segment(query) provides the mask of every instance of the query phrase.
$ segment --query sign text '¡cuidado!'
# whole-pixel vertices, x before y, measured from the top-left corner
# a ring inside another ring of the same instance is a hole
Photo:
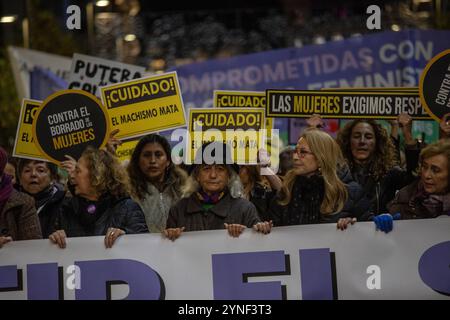
[[[238,114],[212,113],[205,113],[201,114],[195,115],[194,119],[194,123],[199,124],[203,127],[203,130],[210,127],[219,128],[224,127],[222,128],[233,127],[242,128],[246,129],[255,127],[256,128],[261,128],[261,114],[255,113]]]
[[[52,138],[52,140],[55,150],[57,150],[79,144],[94,140],[95,136],[92,126],[92,122],[89,121],[90,114],[86,107],[82,107],[80,108],[49,115],[47,119],[50,126],[50,131]]]
[[[222,94],[224,95],[218,95],[217,100],[217,107],[240,107],[244,106],[257,107],[265,107],[266,103],[266,96],[247,96],[243,95],[237,96],[239,95]]]
[[[168,78],[155,79],[151,79],[147,81],[137,82],[126,84],[120,84],[104,91],[104,96],[107,108],[113,108],[140,102],[169,96],[176,95],[176,89],[174,84],[173,77],[166,77]]]

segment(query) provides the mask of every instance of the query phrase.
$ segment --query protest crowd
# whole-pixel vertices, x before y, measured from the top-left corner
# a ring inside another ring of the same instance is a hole
[[[27,15],[0,16],[0,46],[1,91],[0,107],[0,298],[37,300],[192,299],[236,300],[436,299],[449,299],[450,205],[450,48],[449,3],[445,1],[388,0],[378,5],[354,0],[332,3],[321,1],[261,0],[256,7],[246,0],[197,11],[195,4],[159,4],[136,0],[86,1],[84,6],[31,1],[0,5],[0,11],[27,11]],[[12,31],[20,22],[23,27],[23,47]],[[54,9],[60,25],[44,19]],[[47,26],[53,26],[64,34],[62,38]]]
[[[1,248],[12,241],[47,238],[61,248],[65,248],[67,237],[104,236],[105,247],[112,247],[120,235],[142,233],[160,233],[168,239],[175,240],[185,232],[226,229],[231,237],[237,237],[248,228],[267,235],[281,226],[326,223],[333,223],[342,231],[359,221],[373,221],[375,229],[388,233],[394,229],[394,220],[409,219],[429,219],[450,214],[449,172],[450,168],[450,123],[445,116],[440,123],[441,139],[428,145],[411,138],[412,119],[406,113],[391,122],[392,127],[399,125],[406,139],[404,150],[400,150],[393,135],[373,120],[355,119],[338,132],[337,140],[322,130],[323,120],[317,113],[307,120],[308,126],[298,139],[294,152],[284,153],[280,172],[261,175],[261,169],[268,166],[267,161],[254,165],[237,165],[230,156],[230,147],[220,142],[205,143],[197,150],[196,161],[190,165],[173,163],[171,146],[165,137],[155,134],[146,135],[139,140],[126,167],[118,161],[114,151],[121,142],[111,135],[105,148],[87,147],[78,160],[68,156],[59,167],[50,162],[26,159],[12,159],[4,149],[0,149],[0,208]],[[213,163],[204,160],[207,150],[220,154]],[[68,174],[67,182],[59,177],[62,167]],[[398,156],[401,152],[405,155],[403,162]]]

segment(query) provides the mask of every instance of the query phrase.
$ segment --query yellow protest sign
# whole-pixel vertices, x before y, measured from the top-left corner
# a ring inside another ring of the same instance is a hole
[[[116,151],[116,155],[119,159],[119,161],[123,163],[123,162],[131,160],[131,156],[139,140],[131,140],[133,141],[128,141],[124,142],[119,146],[117,147]]]
[[[104,87],[101,87],[101,98],[108,111],[112,130],[117,129],[121,129],[116,137],[120,139],[138,137],[150,133],[164,130],[177,128],[186,125],[185,113],[176,71],[164,74],[142,78]]]
[[[33,100],[29,99],[23,99],[22,102],[18,124],[16,134],[14,147],[13,152],[14,157],[24,158],[43,161],[47,161],[44,155],[40,152],[38,148],[35,144],[33,134],[33,122],[36,114],[41,106],[42,101]]]
[[[309,117],[314,114],[319,114],[324,118],[364,118],[387,119],[395,119],[401,113],[408,113],[414,120],[431,120],[430,116],[422,106],[418,92],[400,92],[388,91],[384,92],[374,91],[324,91],[294,90],[274,90],[270,89],[266,91],[267,104],[266,111],[266,117],[287,117],[291,118],[300,117]]]
[[[219,90],[214,91],[213,107],[226,108],[234,107],[237,108],[262,108],[266,109],[266,99],[265,92],[251,91],[235,91]],[[271,131],[269,130],[273,129],[273,118],[266,118],[266,128],[268,136],[270,136]]]
[[[264,145],[266,136],[264,128],[265,124],[264,109],[260,108],[245,108],[247,109],[231,108],[201,109],[193,108],[189,110],[189,143],[187,157],[187,163],[191,164],[198,149],[205,143],[211,141],[221,141],[228,144],[233,151],[232,157],[236,164],[256,164],[258,151]]]

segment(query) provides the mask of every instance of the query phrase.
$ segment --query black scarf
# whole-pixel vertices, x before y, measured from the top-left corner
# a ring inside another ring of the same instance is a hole
[[[294,225],[297,224],[304,224],[319,223],[321,220],[320,208],[323,200],[325,189],[324,181],[322,176],[316,174],[310,177],[298,176],[295,180],[292,191],[292,197],[289,206],[289,216],[290,224]]]
[[[38,209],[42,207],[47,204],[58,190],[57,187],[52,184],[50,184],[48,188],[45,189],[34,195],[30,194],[35,200],[35,207]]]
[[[102,216],[105,211],[113,206],[114,202],[114,198],[110,195],[102,195],[97,201],[93,201],[83,198],[79,197],[79,204],[80,206],[78,212],[80,219],[81,224],[87,227],[93,227],[98,219]]]

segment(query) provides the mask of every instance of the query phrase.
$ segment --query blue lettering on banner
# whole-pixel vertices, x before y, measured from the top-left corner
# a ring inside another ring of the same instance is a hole
[[[211,255],[212,262],[213,290],[214,299],[286,299],[286,290],[281,281],[249,282],[250,277],[291,275],[291,269],[289,257],[284,250],[273,251],[215,254]],[[139,261],[127,259],[79,261],[74,264],[80,268],[81,280],[80,288],[76,288],[75,295],[76,300],[111,300],[111,287],[115,284],[126,284],[129,288],[129,293],[126,299],[143,299],[148,300],[165,299],[165,288],[164,281],[156,271],[146,264]],[[338,297],[334,284],[336,271],[333,259],[334,252],[330,252],[330,248],[299,249],[302,299],[337,299]],[[432,246],[422,254],[417,266],[421,280],[428,286],[440,294],[450,296],[450,240]],[[27,297],[31,300],[50,300],[63,299],[63,289],[62,268],[55,262],[27,265]],[[0,266],[0,292],[23,290],[21,270],[15,265]]]

